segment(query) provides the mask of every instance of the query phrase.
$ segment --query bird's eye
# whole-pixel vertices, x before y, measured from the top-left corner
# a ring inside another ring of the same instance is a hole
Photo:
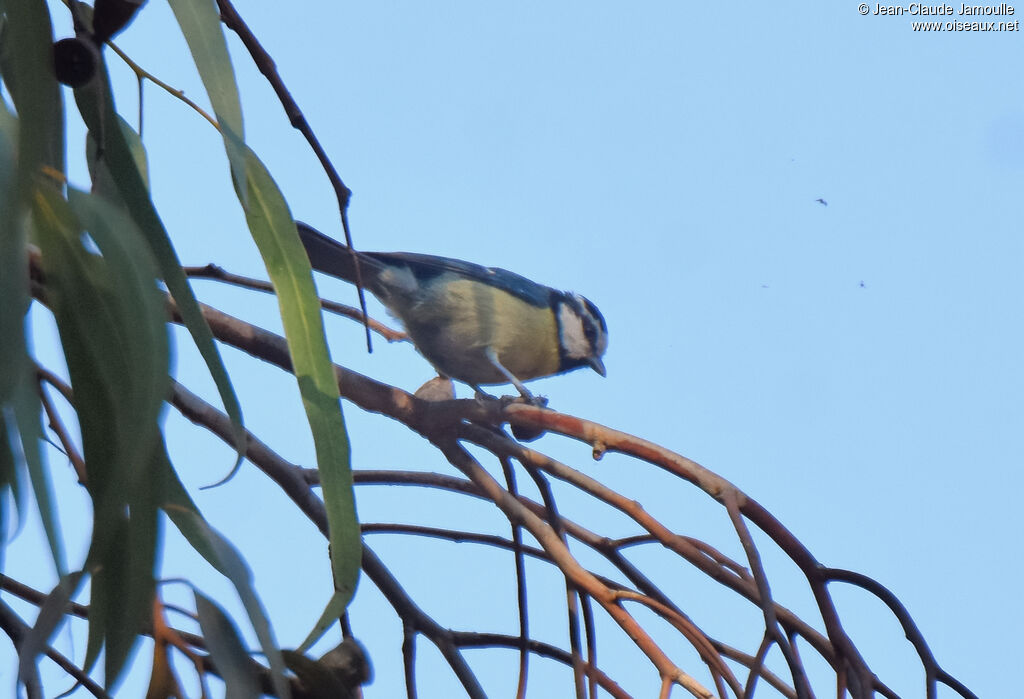
[[[581,296],[580,298],[588,315],[592,318],[594,324],[599,327],[603,332],[607,332],[607,329],[605,321],[601,313],[593,303],[584,297]]]

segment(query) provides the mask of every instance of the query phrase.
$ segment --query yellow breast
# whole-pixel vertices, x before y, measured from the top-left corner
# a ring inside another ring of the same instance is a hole
[[[399,314],[418,350],[442,372],[456,379],[477,384],[506,383],[506,379],[493,366],[483,353],[490,346],[504,367],[522,381],[557,373],[559,369],[558,334],[555,318],[550,308],[533,306],[505,291],[465,279],[457,279],[445,284],[435,284],[439,291]]]

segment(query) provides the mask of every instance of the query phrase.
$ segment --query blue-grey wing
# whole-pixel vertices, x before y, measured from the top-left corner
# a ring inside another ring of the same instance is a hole
[[[390,253],[369,252],[361,254],[389,267],[406,267],[418,281],[427,284],[431,279],[444,274],[452,274],[481,282],[505,291],[529,304],[539,307],[550,307],[553,290],[517,274],[501,268],[487,267],[457,259],[423,254],[402,252]]]

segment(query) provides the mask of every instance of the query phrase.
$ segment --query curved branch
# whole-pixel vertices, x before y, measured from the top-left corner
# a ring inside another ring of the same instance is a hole
[[[99,699],[110,699],[109,695],[82,670],[64,656],[51,647],[46,645],[44,653],[52,660],[66,673]],[[31,629],[6,603],[0,600],[0,627],[10,638],[16,649],[20,650],[26,636]],[[33,695],[33,690],[29,689],[29,696]]]
[[[934,697],[936,680],[941,682],[968,699],[977,699],[976,695],[965,686],[940,667],[922,633],[904,605],[890,590],[872,578],[863,574],[843,569],[822,567],[818,571],[823,582],[835,581],[844,582],[861,588],[880,599],[890,610],[900,623],[908,640],[914,647],[925,669],[928,695]]]
[[[599,580],[577,562],[548,523],[523,506],[501,487],[454,439],[441,437],[434,442],[452,464],[470,478],[505,514],[512,521],[523,525],[558,564],[564,575],[599,603],[609,615],[627,634],[657,668],[662,677],[681,686],[695,696],[704,699],[711,699],[712,693],[671,661],[640,624],[617,603],[615,592],[602,585]]]

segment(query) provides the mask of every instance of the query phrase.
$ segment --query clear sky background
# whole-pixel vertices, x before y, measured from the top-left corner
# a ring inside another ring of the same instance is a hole
[[[907,605],[942,665],[982,697],[1007,696],[1024,612],[1019,596],[1024,382],[1021,290],[1024,88],[1021,33],[915,33],[909,17],[861,16],[854,1],[780,4],[616,3],[240,3],[238,8],[267,49],[354,195],[350,212],[357,245],[365,249],[422,251],[502,266],[544,283],[584,293],[603,310],[611,333],[606,379],[583,371],[532,384],[554,407],[649,439],[696,460],[734,483],[774,513],[823,563],[867,573],[889,587]],[[185,264],[217,263],[234,272],[266,277],[233,194],[219,135],[184,105],[150,85],[145,89],[145,136],[156,203]],[[228,486],[193,494],[206,516],[247,555],[282,646],[302,641],[328,598],[329,572],[324,541],[268,480],[248,464]],[[468,547],[374,537],[368,540],[421,604],[446,627],[515,633],[511,557]],[[250,144],[268,165],[297,217],[339,236],[336,205],[327,180],[264,81],[231,35]],[[548,436],[536,446],[628,494],[682,534],[698,536],[742,558],[723,509],[692,487],[625,458],[591,462],[587,446]],[[292,377],[225,349],[249,428],[290,460],[312,466],[313,453]],[[849,632],[880,676],[904,697],[924,696],[922,669],[891,616],[866,594],[832,586]],[[636,560],[654,567],[687,612],[711,633],[757,648],[757,612],[667,559],[644,551]],[[492,511],[454,497],[405,489],[360,488],[359,511],[365,521],[402,521],[508,533]],[[140,65],[207,104],[170,11],[150,2],[118,42]],[[455,472],[428,444],[387,420],[345,405],[357,467]],[[401,697],[401,629],[378,593],[364,579],[351,614],[355,632],[370,648],[377,676],[366,697]],[[359,327],[347,320],[327,320],[335,361],[411,391],[432,374],[409,345],[383,345],[366,356]],[[218,480],[230,467],[229,451],[173,414],[167,418],[173,460],[190,489]],[[168,531],[166,577],[189,576],[247,626],[230,589]],[[610,630],[600,649],[610,672],[640,697],[655,695],[658,678],[641,657]],[[29,523],[10,548],[4,570],[41,588],[53,585],[36,525]],[[275,330],[273,299],[198,281],[200,299]],[[562,643],[564,623],[558,581],[535,565],[534,625],[540,636]],[[797,573],[760,537],[777,599],[807,615],[813,607]],[[74,541],[88,503],[59,454],[51,452],[65,530]],[[508,696],[514,683],[514,652],[469,654],[491,695]],[[458,696],[457,684],[421,641],[420,697]],[[187,339],[177,336],[178,378],[213,400],[214,392]],[[569,672],[537,661],[530,696],[568,696]],[[112,57],[120,111],[136,123],[134,77]],[[571,515],[613,535],[637,532],[605,509],[580,509]],[[72,123],[69,150],[76,184],[85,185],[81,125]],[[54,364],[54,331],[35,313],[38,354]],[[11,646],[0,643],[0,687],[14,684]],[[122,696],[142,696],[148,661],[141,659]],[[63,634],[58,647],[82,658],[85,636]],[[666,649],[706,683],[702,668],[681,646]],[[321,292],[351,302],[355,295],[343,284],[320,283]],[[186,587],[166,587],[169,599],[188,600]],[[51,2],[52,10],[68,35],[65,9]]]

